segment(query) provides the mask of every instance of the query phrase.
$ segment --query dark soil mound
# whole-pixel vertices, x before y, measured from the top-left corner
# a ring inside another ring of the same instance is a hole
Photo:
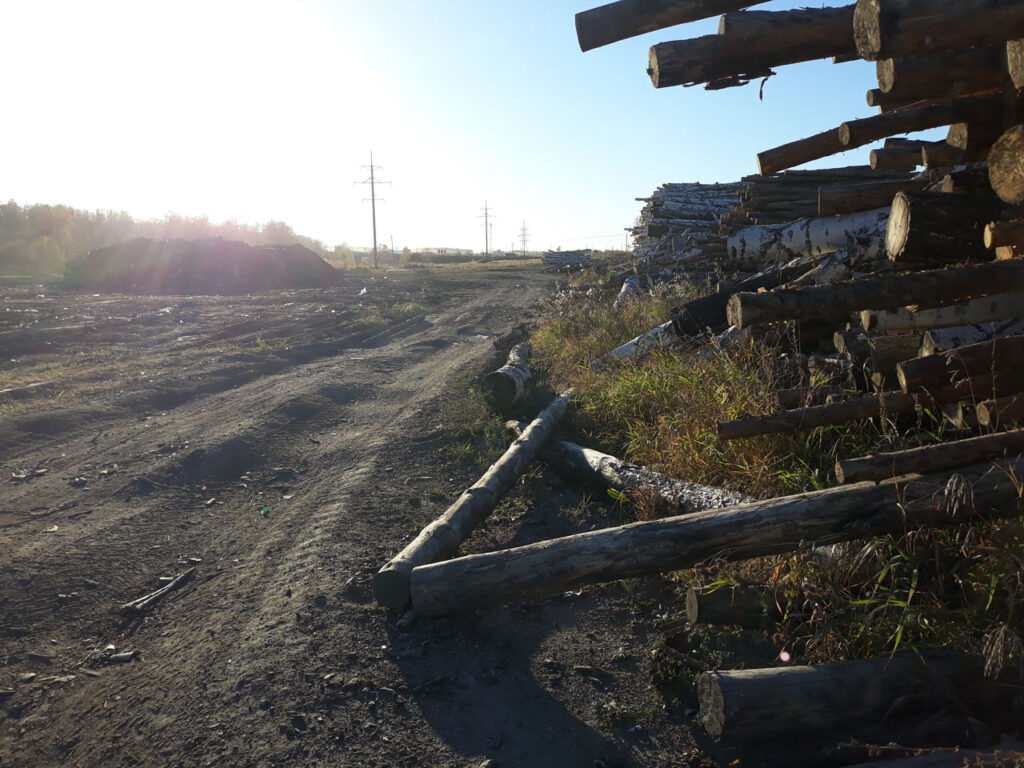
[[[339,283],[340,273],[311,250],[300,245],[251,246],[245,243],[217,238],[196,241],[178,240],[157,241],[140,238],[91,251],[68,272],[68,287],[107,292],[123,292],[145,294],[233,294],[287,288],[307,288],[328,286]]]

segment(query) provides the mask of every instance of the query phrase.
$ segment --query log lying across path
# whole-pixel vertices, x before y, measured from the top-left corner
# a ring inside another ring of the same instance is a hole
[[[533,376],[528,364],[531,349],[529,344],[523,343],[514,346],[510,351],[506,364],[497,370],[490,373],[484,378],[484,385],[491,401],[498,409],[505,409],[525,398],[532,382]]]
[[[876,277],[842,283],[801,288],[778,289],[760,293],[737,293],[730,298],[727,315],[729,323],[741,327],[763,323],[831,317],[839,313],[859,312],[866,309],[889,310],[912,304],[927,308],[960,302],[968,299],[1024,289],[1024,260],[1008,260],[991,263]]]
[[[499,499],[512,488],[520,476],[533,460],[559,420],[564,416],[575,393],[570,389],[560,395],[532,421],[520,437],[515,440],[503,456],[440,517],[421,531],[415,540],[407,546],[378,572],[374,580],[374,592],[379,604],[388,608],[399,609],[409,601],[409,576],[414,568],[450,556],[491,511]]]
[[[976,685],[983,675],[985,661],[980,657],[947,650],[924,650],[888,657],[805,666],[706,672],[697,679],[700,723],[710,735],[732,743],[749,743],[872,724],[885,718],[895,701],[905,696],[927,700],[936,710],[961,700],[965,688]]]
[[[869,480],[881,480],[914,472],[932,472],[999,458],[1006,456],[1016,456],[1024,451],[1024,429],[1008,432],[979,436],[951,442],[925,446],[907,450],[878,454],[838,461],[835,468],[838,483],[854,483]]]
[[[1017,460],[994,465],[987,463],[961,469],[957,474],[910,475],[877,483],[861,483],[727,508],[590,532],[516,548],[465,557],[414,568],[410,583],[413,610],[419,615],[442,615],[525,598],[556,594],[580,586],[690,567],[711,557],[744,559],[793,551],[803,542],[830,543],[904,531],[909,527],[954,525],[978,518],[1018,516],[1022,502],[1015,479],[1024,476],[1024,462]]]
[[[577,13],[575,19],[578,41],[583,52],[595,48],[674,25],[695,21],[766,2],[768,0],[620,0]]]

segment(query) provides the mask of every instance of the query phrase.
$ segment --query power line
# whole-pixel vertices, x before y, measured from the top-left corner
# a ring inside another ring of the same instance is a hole
[[[478,218],[484,218],[485,244],[485,256],[489,255],[489,246],[492,224],[489,223],[489,219],[493,217],[493,214],[489,208],[486,199],[485,201],[485,205],[483,209],[483,213],[478,216]]]
[[[527,250],[528,232],[525,221],[524,219],[520,232],[520,236],[522,248],[522,254],[523,258],[526,258]]]
[[[375,177],[376,172],[380,167],[373,164],[372,150],[370,153],[370,162],[369,166],[361,166],[370,170],[369,180],[355,183],[368,184],[371,186],[371,198],[370,198],[372,214],[373,238],[373,264],[374,268],[378,268],[378,251],[377,238],[376,215],[376,203],[378,199],[376,195],[375,188],[377,184],[389,184],[392,182],[381,181]],[[384,202],[382,198],[380,202]]]

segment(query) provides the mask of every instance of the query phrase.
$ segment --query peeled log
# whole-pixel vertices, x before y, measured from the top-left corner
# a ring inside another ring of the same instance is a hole
[[[756,226],[738,230],[727,238],[727,247],[729,258],[740,262],[784,261],[803,256],[820,256],[846,248],[863,251],[866,247],[879,242],[879,234],[886,225],[889,209],[884,207],[840,216],[818,217],[798,220],[790,224]]]
[[[905,308],[889,311],[866,310],[860,313],[861,326],[866,330],[876,332],[907,330],[925,330],[991,322],[1024,316],[1024,292],[1008,292],[971,300],[944,307],[914,311]]]
[[[516,600],[560,593],[581,586],[691,567],[709,558],[745,559],[793,551],[804,542],[830,543],[906,531],[908,527],[957,525],[987,516],[1017,517],[1022,505],[1015,477],[1024,477],[1024,462],[1011,461],[967,467],[954,475],[947,473],[903,476],[896,481],[857,484],[727,508],[596,531],[490,553],[469,556],[415,568],[411,578],[412,608],[420,615],[443,615]]]
[[[991,195],[956,196],[938,192],[898,192],[893,200],[886,233],[886,249],[890,259],[898,264],[939,264],[992,259],[983,243],[983,234],[986,223],[1004,214],[1004,205]]]
[[[947,0],[939,4],[932,0],[858,0],[854,18],[854,35],[858,52],[862,58],[872,62],[881,59],[968,48],[1001,43],[1009,39],[1024,37],[1024,3],[1019,0]]]
[[[648,72],[655,88],[703,83],[729,77],[745,81],[768,74],[772,67],[830,57],[839,54],[855,52],[852,33],[853,5],[838,8],[807,8],[777,12],[749,11],[722,16],[719,33],[686,40],[657,43],[650,48]]]
[[[1009,369],[1024,368],[1024,335],[1000,337],[956,348],[944,353],[904,361],[897,366],[897,374],[902,390],[908,392],[943,386],[956,379],[966,378],[994,371],[1009,375]],[[1021,391],[1012,388],[1011,392]]]
[[[494,405],[500,409],[505,409],[525,398],[531,384],[533,376],[528,366],[530,351],[530,344],[523,343],[514,346],[510,352],[506,364],[497,370],[490,373],[484,378],[484,385],[488,392],[489,398]]]
[[[520,437],[516,439],[502,457],[440,517],[421,531],[415,540],[407,546],[378,572],[374,580],[374,592],[379,605],[393,609],[402,608],[409,600],[409,578],[414,568],[452,555],[466,538],[491,511],[498,500],[512,488],[537,454],[557,423],[566,412],[575,392],[570,389],[560,395],[534,419]]]
[[[1024,202],[1024,124],[1009,128],[993,145],[988,156],[989,179],[992,188],[1003,201],[1017,205]]]
[[[992,113],[1003,114],[1004,102],[1001,94],[987,94],[930,102],[926,102],[922,105],[913,105],[882,114],[845,122],[838,127],[838,141],[843,150],[852,149],[886,137],[944,126],[954,123],[981,119]]]
[[[900,451],[876,454],[836,462],[836,477],[839,483],[853,483],[872,480],[881,480],[906,474],[938,471],[1019,454],[1024,451],[1024,429],[1010,432],[998,433]]]
[[[966,266],[868,278],[842,283],[801,288],[786,288],[758,293],[736,293],[730,299],[727,312],[728,322],[741,328],[756,324],[827,317],[869,309],[895,309],[908,304],[916,304],[923,308],[946,305],[973,298],[1012,291],[1024,291],[1024,260],[1009,260]]]
[[[625,39],[679,24],[695,21],[766,2],[768,0],[621,0],[577,13],[575,19],[578,41],[583,52]]]
[[[814,665],[710,672],[701,674],[697,681],[700,723],[711,736],[733,743],[753,743],[836,729],[849,729],[886,719],[895,701],[903,697],[927,700],[936,708],[960,702],[964,689],[977,685],[984,672],[984,659],[947,650],[933,651],[923,650],[898,656]]]

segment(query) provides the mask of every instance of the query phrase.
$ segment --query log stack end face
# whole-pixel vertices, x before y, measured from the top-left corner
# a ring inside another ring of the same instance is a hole
[[[900,192],[894,197],[886,229],[886,250],[890,259],[895,260],[900,256],[906,244],[910,223],[910,207],[905,193]]]
[[[703,729],[714,738],[720,738],[724,732],[726,719],[724,708],[725,704],[719,681],[719,675],[715,672],[708,672],[700,675],[697,680],[697,693],[700,704],[699,711],[699,722]]]
[[[1011,127],[997,140],[990,150],[988,158],[989,180],[992,188],[1005,203],[1016,204],[1024,203],[1024,124]]]
[[[880,0],[858,0],[854,14],[854,38],[858,55],[863,59],[870,61],[877,61],[882,48],[882,13]]]

